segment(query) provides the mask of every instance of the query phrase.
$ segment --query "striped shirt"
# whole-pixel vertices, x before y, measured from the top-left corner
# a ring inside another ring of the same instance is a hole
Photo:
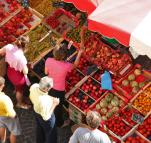
[[[108,135],[104,133],[97,129],[93,130],[91,130],[87,128],[81,128],[81,127],[75,130],[75,131],[71,137],[69,141],[69,143],[111,143],[111,142],[108,136],[106,136]]]

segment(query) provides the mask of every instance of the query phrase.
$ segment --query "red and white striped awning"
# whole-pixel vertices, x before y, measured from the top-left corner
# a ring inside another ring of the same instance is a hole
[[[116,1],[110,0],[102,0],[101,4],[89,15],[88,20],[88,28],[91,30],[96,31],[107,37],[111,38],[115,38],[121,43],[126,46],[130,46],[135,53],[142,55],[149,55],[147,56],[151,58],[151,0],[114,0]]]
[[[96,8],[96,7],[99,3],[100,0],[63,0],[66,2],[73,3],[75,6],[76,7],[80,10],[88,13],[88,15],[92,13]]]

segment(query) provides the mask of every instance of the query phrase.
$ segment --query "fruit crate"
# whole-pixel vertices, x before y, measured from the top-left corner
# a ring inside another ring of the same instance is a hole
[[[130,57],[126,54],[123,54],[118,51],[119,50],[114,50],[106,44],[105,44],[102,42],[101,44],[97,46],[93,59],[93,61],[96,65],[101,66],[105,69],[109,70],[112,73],[118,77],[120,76],[120,77],[124,75],[131,66],[131,61]],[[120,75],[121,70],[122,70],[125,69],[122,73],[122,75]],[[129,63],[130,65],[127,68],[127,66]]]
[[[78,124],[85,123],[84,120],[82,120],[76,117],[77,116],[70,115],[70,112],[69,115],[70,121],[71,119],[74,123]]]
[[[80,60],[79,65],[78,64],[77,69],[81,71],[84,75],[87,75],[88,69],[89,67],[95,65],[93,63],[88,60],[83,56],[82,56]]]
[[[123,138],[128,134],[134,130],[134,128],[129,127],[122,119],[117,113],[116,115],[115,115],[106,121],[105,122],[106,126],[109,131],[109,133],[110,133],[116,137],[116,138],[121,139]]]
[[[102,43],[97,35],[93,33],[90,33],[90,34],[86,39],[84,44],[85,48],[84,56],[89,60],[91,60],[93,63],[93,59],[96,53],[96,50],[99,44],[100,47],[103,43]]]
[[[74,46],[78,49],[80,48],[81,38],[80,36],[81,26],[77,26],[79,27],[75,27],[70,30],[69,30],[66,32],[65,32],[63,36],[65,40],[66,39],[68,41],[72,41]],[[84,38],[85,44],[84,43],[86,50],[85,52],[87,53],[83,53],[87,56],[85,57],[89,56],[85,54],[88,53],[88,49],[90,48],[90,45],[87,43],[91,41],[90,38],[91,37],[91,38],[95,36],[92,36],[93,35],[91,31],[87,30],[85,33],[84,37],[85,39]],[[91,43],[92,45],[92,42]]]
[[[133,127],[138,124],[132,120],[132,117],[134,113],[142,116],[143,117],[144,117],[141,113],[130,105],[126,105],[128,106],[125,106],[123,110],[122,110],[118,113],[121,118],[122,116],[123,121],[129,125],[131,127]]]
[[[98,71],[97,69],[92,75],[90,75],[91,78],[95,80],[101,84],[101,76],[104,72],[103,69],[99,69],[98,67]]]
[[[58,9],[52,13],[46,18],[45,18],[43,23],[51,30],[55,33],[60,36],[63,36],[65,31],[66,31],[73,28],[73,26],[74,28],[77,22],[78,24],[78,21],[76,17],[74,16],[69,12],[68,12],[61,8]]]
[[[102,120],[106,121],[114,115],[112,114],[114,114],[121,110],[126,104],[121,96],[119,95],[118,94],[115,90],[111,90],[113,91],[108,91],[104,93],[104,95],[91,106],[90,105],[90,110],[94,110],[100,113],[100,114],[102,118]]]
[[[51,43],[50,36],[49,36],[46,38],[41,42],[39,42],[36,38],[35,40],[30,42],[28,48],[27,52],[26,53],[27,60],[31,63],[29,64],[32,64],[33,67],[35,64],[36,63],[45,56],[47,55],[45,54],[47,54],[53,50],[53,47],[49,44]]]
[[[132,106],[145,116],[148,116],[146,115],[150,114],[151,110],[151,94],[150,94],[148,94],[148,90],[149,92],[150,93],[151,89],[151,81],[149,84],[144,87],[146,88],[142,90],[131,100]]]
[[[145,138],[137,132],[131,132],[131,133],[124,137],[123,140],[124,143],[150,143],[145,139],[147,138]]]
[[[6,23],[8,21],[15,15],[19,12],[20,12],[22,8],[20,4],[15,0],[9,2],[2,0],[0,0],[0,6],[1,12],[0,23],[0,27]]]
[[[81,90],[82,89],[76,88],[75,88],[66,95],[67,101],[70,104],[82,113],[85,114],[86,111],[95,101]]]
[[[79,112],[80,111],[76,109],[78,108],[76,108],[70,104],[69,105],[69,109],[68,107],[69,115],[70,116],[71,116],[80,120],[83,121],[85,120],[85,115],[83,113]]]
[[[148,71],[142,70],[141,69],[140,65],[136,64],[138,65],[135,65],[133,69],[125,76],[120,80],[117,83],[113,84],[114,88],[120,92],[121,94],[122,95],[129,100],[133,98],[139,91],[143,90],[144,87],[148,84],[151,79],[151,75]]]
[[[107,90],[103,90],[101,87],[100,83],[94,79],[90,77],[89,76],[85,82],[84,80],[84,82],[79,88],[85,92],[87,94],[93,99],[96,101],[97,100],[101,97],[103,96],[103,95],[106,91]]]
[[[143,136],[149,141],[151,142],[151,113],[144,121],[141,125],[138,126],[137,131],[138,132]]]
[[[11,18],[11,19],[1,26],[0,33],[0,47],[1,47],[9,43],[15,42],[16,40],[20,35],[27,34],[27,33],[38,25],[40,24],[41,20],[40,18],[39,18],[35,15],[28,9],[29,10],[22,9],[12,17]]]
[[[73,88],[69,82],[67,80],[65,83],[65,90],[67,94],[72,88]]]
[[[78,82],[84,78],[84,75],[76,69],[73,70],[73,71],[68,74],[66,79],[70,84],[71,86],[75,86]]]

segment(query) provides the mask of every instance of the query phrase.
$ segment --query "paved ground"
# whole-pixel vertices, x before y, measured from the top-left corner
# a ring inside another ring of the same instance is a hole
[[[32,109],[28,110],[21,109],[17,108],[18,109],[15,109],[17,113],[21,124],[22,130],[22,135],[18,137],[17,142],[18,143],[36,143],[35,138],[35,130],[36,126],[35,121],[33,114],[33,110]],[[58,143],[68,143],[69,138],[72,134],[70,128],[70,126],[63,128],[62,129],[58,128]],[[13,93],[13,89],[11,84],[7,81],[6,84],[5,91],[11,98],[15,103],[15,95],[11,94]]]

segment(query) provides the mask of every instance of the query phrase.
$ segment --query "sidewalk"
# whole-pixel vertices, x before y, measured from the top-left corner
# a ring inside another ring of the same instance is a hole
[[[33,113],[33,109],[27,110],[22,109],[18,108],[15,109],[19,118],[22,130],[22,135],[17,138],[17,143],[36,143],[35,138],[36,140],[35,134],[36,132],[35,131],[36,127],[35,120]],[[72,135],[71,131],[70,126],[60,129],[61,128],[56,129],[58,130],[58,143],[68,143],[68,141],[71,135]],[[13,89],[11,84],[6,79],[6,84],[4,93],[5,92],[14,102],[15,100],[15,95],[11,94],[13,93]]]

